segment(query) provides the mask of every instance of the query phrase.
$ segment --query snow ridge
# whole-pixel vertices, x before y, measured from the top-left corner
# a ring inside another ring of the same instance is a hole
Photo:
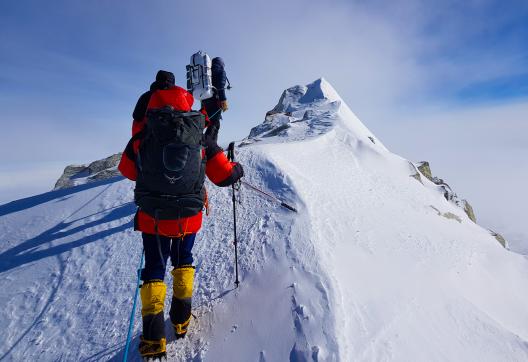
[[[237,192],[241,288],[233,289],[234,273],[232,237],[231,190],[207,184],[211,210],[195,243],[196,284],[193,302],[195,315],[187,338],[176,342],[167,314],[166,327],[170,360],[215,361],[467,361],[521,361],[528,360],[528,289],[525,282],[528,275],[528,259],[507,250],[439,192],[418,180],[414,164],[388,151],[357,118],[327,81],[320,79],[307,86],[295,86],[285,91],[277,105],[237,148],[237,157],[246,169],[246,181],[273,194],[299,209],[296,215],[244,188]],[[102,361],[121,360],[141,246],[140,235],[132,230],[133,183],[114,178],[54,191],[0,206],[0,304],[6,307],[0,310],[0,359],[53,361],[62,360]],[[137,309],[132,352],[137,348],[140,330],[140,315]],[[170,272],[165,281],[170,286],[172,282]],[[133,352],[132,360],[140,360]]]

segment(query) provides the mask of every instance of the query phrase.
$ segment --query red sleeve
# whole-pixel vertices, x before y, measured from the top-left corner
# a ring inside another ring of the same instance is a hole
[[[228,160],[223,152],[219,152],[211,158],[207,160],[206,169],[206,175],[213,183],[218,184],[220,183],[230,176],[233,166]]]
[[[134,138],[131,138],[126,147],[124,152],[122,154],[120,162],[118,166],[118,170],[120,171],[123,176],[133,181],[137,180],[137,173],[135,161],[136,159],[136,153],[134,150]]]
[[[149,90],[141,95],[138,100],[134,109],[133,113],[132,136],[139,132],[144,126],[146,118],[145,117],[147,109],[148,104],[153,91]]]
[[[222,187],[229,186],[239,180],[243,175],[243,170],[241,165],[235,162],[230,162],[224,153],[220,151],[213,156],[207,160],[206,169],[206,174],[209,179],[216,185]]]
[[[132,129],[132,136],[134,136],[141,131],[142,131],[145,126],[146,122],[146,117],[140,120],[133,120]]]
[[[189,108],[192,108],[194,102],[194,98],[192,94],[190,92],[186,91],[184,92],[186,93],[185,96],[187,100],[188,105],[189,103]]]
[[[203,107],[200,109],[200,113],[202,113],[205,117],[205,123],[206,127],[208,127],[210,123],[208,115],[206,111],[205,107]]]

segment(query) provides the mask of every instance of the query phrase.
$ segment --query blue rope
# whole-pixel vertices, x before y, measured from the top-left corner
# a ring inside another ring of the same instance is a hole
[[[142,250],[141,258],[139,267],[137,271],[137,282],[134,299],[133,306],[130,317],[126,343],[124,355],[123,362],[127,361],[129,346],[130,348],[131,337],[134,323],[134,319],[136,307],[140,284],[141,276],[141,271],[143,266],[144,256],[144,250]]]
[[[213,118],[217,113],[218,115],[218,111],[219,112],[223,109],[218,109],[217,111],[212,114],[214,115],[209,116],[209,119]]]

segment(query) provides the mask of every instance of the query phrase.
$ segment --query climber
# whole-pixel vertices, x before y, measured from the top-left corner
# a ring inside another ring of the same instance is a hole
[[[222,58],[217,57],[212,59],[212,64],[211,68],[212,76],[212,82],[214,93],[213,97],[206,99],[202,101],[202,106],[206,111],[209,116],[210,122],[211,123],[206,132],[206,137],[211,138],[217,143],[218,133],[220,126],[220,121],[222,118],[222,112],[228,111],[228,104],[225,91],[227,83],[227,89],[230,89],[229,81],[226,75],[224,62]]]
[[[150,90],[144,93],[140,96],[134,109],[133,113],[132,136],[139,132],[144,126],[146,120],[145,118],[148,104],[151,96],[154,91],[159,90],[164,90],[174,86],[175,84],[175,78],[173,73],[168,71],[160,70],[156,75],[155,81],[150,85]]]
[[[243,168],[239,163],[229,162],[223,151],[211,137],[204,141],[203,131],[208,121],[207,116],[191,109],[194,100],[192,95],[184,89],[174,85],[174,74],[164,71],[159,71],[150,91],[141,96],[134,111],[133,135],[126,147],[118,167],[123,176],[136,182],[134,194],[138,208],[134,220],[134,229],[142,232],[143,246],[145,254],[145,266],[141,274],[142,284],[140,292],[142,307],[143,333],[140,338],[139,351],[144,358],[159,359],[166,357],[166,342],[163,311],[166,289],[164,282],[167,259],[171,258],[173,281],[173,293],[169,315],[175,330],[176,338],[182,338],[186,335],[191,317],[191,301],[193,290],[194,272],[192,249],[202,222],[202,209],[207,207],[207,198],[204,183],[205,174],[216,186],[230,186],[243,176]]]

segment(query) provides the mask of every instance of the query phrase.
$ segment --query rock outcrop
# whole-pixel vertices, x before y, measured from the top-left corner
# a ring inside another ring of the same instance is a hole
[[[450,212],[447,212],[443,213],[435,207],[431,205],[430,207],[434,209],[437,213],[438,215],[446,218],[451,220],[455,220],[461,223],[462,221],[460,217]]]
[[[103,159],[95,161],[87,165],[70,165],[66,167],[62,175],[57,181],[55,185],[54,190],[66,188],[85,183],[103,180],[115,177],[120,175],[120,172],[117,170],[117,166],[121,158],[121,153],[118,153]]]
[[[507,242],[503,236],[491,230],[489,230],[492,236],[494,236],[497,241],[505,248],[507,247]]]
[[[476,217],[474,213],[474,211],[472,207],[467,200],[463,199],[461,201],[457,201],[458,206],[460,206],[465,212],[472,221],[476,223]]]
[[[113,168],[117,166],[121,158],[121,153],[117,153],[104,159],[95,161],[89,164],[87,168],[88,169],[89,175],[94,175],[102,171],[104,171]]]
[[[420,161],[422,162],[418,162],[416,166],[417,166],[418,170],[427,178],[431,181],[433,181],[433,178],[430,167],[429,162],[425,161]]]
[[[464,210],[469,219],[476,223],[476,217],[473,208],[469,202],[464,199],[460,199],[457,195],[443,179],[433,176],[429,162],[425,161],[422,161],[415,164],[414,172],[410,176],[414,178],[423,184],[422,178],[419,175],[423,176],[434,184],[447,200],[455,204],[459,207]],[[507,247],[507,241],[499,234],[491,230],[490,231],[491,235],[494,236],[503,247]],[[449,217],[436,210],[442,216]],[[462,220],[456,219],[460,222]]]
[[[437,186],[439,191],[443,194],[446,199],[447,200],[454,203],[461,208],[462,208],[467,215],[472,221],[476,223],[476,217],[474,211],[472,207],[467,200],[459,198],[456,193],[454,193],[450,186],[442,179],[434,176],[433,177],[429,162],[425,161],[421,161],[415,165],[419,172],[426,178]],[[411,176],[422,182],[420,177],[415,174]]]

